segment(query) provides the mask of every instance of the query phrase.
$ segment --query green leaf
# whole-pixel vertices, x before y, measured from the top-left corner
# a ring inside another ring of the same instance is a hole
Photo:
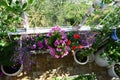
[[[2,0],[1,2],[0,0],[0,5],[4,6],[8,6],[7,2]]]
[[[29,5],[30,4],[33,4],[34,0],[28,0]]]
[[[11,4],[13,0],[8,0],[9,5],[11,5]]]
[[[7,43],[3,40],[0,41],[0,46],[5,46]]]
[[[27,5],[29,4],[25,3],[24,3],[22,7],[23,10],[26,10],[27,9]]]

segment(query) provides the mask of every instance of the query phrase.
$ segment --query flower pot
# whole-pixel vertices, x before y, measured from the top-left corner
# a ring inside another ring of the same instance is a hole
[[[3,72],[0,70],[0,77],[4,76]]]
[[[89,61],[89,56],[84,56],[81,60],[78,55],[80,55],[81,57],[82,53],[80,50],[76,50],[78,51],[74,52],[74,59],[76,63],[83,65],[87,64]]]
[[[95,60],[96,64],[102,67],[106,67],[110,65],[108,63],[108,59],[109,58],[105,57],[104,58],[99,55],[103,52],[104,52],[104,48],[100,50],[99,50],[95,56]]]
[[[15,76],[21,73],[23,69],[23,64],[18,63],[12,66],[5,66],[1,65],[1,70],[5,75],[10,76]]]
[[[120,64],[115,64],[115,65],[112,66],[112,67],[108,69],[108,74],[112,77],[120,78],[120,75],[119,77],[120,74],[118,74],[117,74],[115,70],[115,66],[118,67],[116,65],[118,65],[120,68]]]

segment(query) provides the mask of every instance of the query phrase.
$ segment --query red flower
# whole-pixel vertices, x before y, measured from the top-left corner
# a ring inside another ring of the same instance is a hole
[[[79,45],[78,48],[81,49],[84,47],[81,45]]]
[[[71,43],[70,39],[69,41],[68,39],[67,45],[70,45]]]
[[[78,34],[74,34],[74,38],[76,39],[79,39],[80,37],[80,35]]]
[[[72,46],[72,49],[75,50],[76,48],[76,46]]]

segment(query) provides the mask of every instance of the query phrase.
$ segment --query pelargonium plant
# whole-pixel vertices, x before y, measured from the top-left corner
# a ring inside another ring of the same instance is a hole
[[[95,36],[96,34],[95,33],[91,33],[87,31],[83,32],[79,32],[81,33],[75,32],[70,32],[67,34],[68,36],[69,41],[67,42],[71,43],[70,46],[72,50],[80,49],[84,48],[88,48],[88,47],[92,46],[92,45],[95,40]]]
[[[50,53],[53,57],[58,58],[62,58],[67,55],[68,55],[70,48],[69,49],[69,44],[66,43],[68,43],[68,39],[64,30],[61,30],[60,26],[55,26],[55,27],[50,30],[50,32],[45,36],[47,37],[45,41],[46,45],[47,45],[49,50],[50,50]]]

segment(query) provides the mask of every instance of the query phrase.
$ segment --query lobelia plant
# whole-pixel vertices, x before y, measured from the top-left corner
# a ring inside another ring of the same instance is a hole
[[[23,37],[23,40],[18,40],[18,45],[16,47],[16,51],[14,52],[18,52],[14,54],[13,62],[14,60],[14,62],[18,62],[18,60],[21,64],[25,64],[24,67],[29,70],[30,70],[29,65],[30,67],[33,63],[34,65],[34,62],[32,56],[31,51],[35,50],[36,51],[45,49],[47,47],[43,46],[46,44],[44,42],[45,36],[41,36],[38,34],[34,35],[32,35],[28,36],[28,35]],[[20,47],[20,44],[22,44],[22,47]]]
[[[53,27],[51,31],[50,29],[50,32],[45,36],[47,37],[45,41],[46,45],[47,45],[49,50],[50,50],[50,53],[53,57],[58,58],[62,58],[67,55],[68,55],[70,49],[68,43],[67,45],[68,41],[66,34],[64,30],[61,30],[60,26],[55,26],[54,29]]]

